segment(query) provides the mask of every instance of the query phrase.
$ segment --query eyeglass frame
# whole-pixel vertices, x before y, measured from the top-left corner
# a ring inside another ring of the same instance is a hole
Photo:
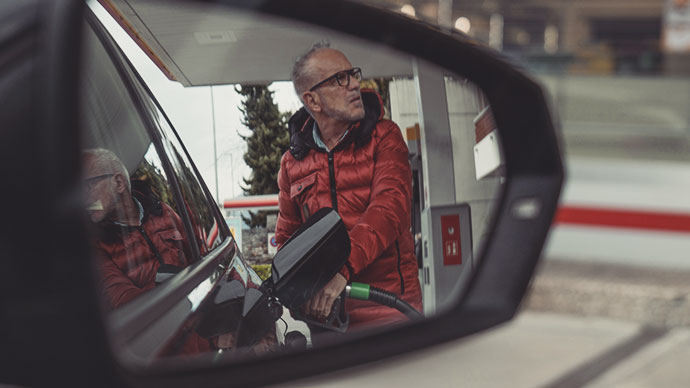
[[[107,173],[109,174],[104,174],[84,179],[83,178],[84,187],[89,191],[93,190],[98,183],[99,182],[105,178],[110,177],[111,177],[117,174],[114,173]]]
[[[336,79],[337,83],[340,87],[348,87],[350,82],[350,77],[355,77],[355,74],[359,74],[358,82],[362,80],[362,71],[360,67],[355,67],[350,69],[337,72],[314,85],[308,91],[313,92],[317,88],[332,80],[332,79]],[[344,86],[338,78],[338,74],[346,73],[347,79]]]

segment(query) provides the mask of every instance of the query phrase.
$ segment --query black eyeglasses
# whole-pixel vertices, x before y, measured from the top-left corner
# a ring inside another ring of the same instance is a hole
[[[344,70],[336,73],[329,77],[319,82],[313,86],[309,90],[310,92],[315,90],[315,89],[332,80],[332,79],[336,79],[338,86],[345,87],[349,86],[350,78],[351,77],[355,78],[357,81],[361,81],[362,77],[361,68],[356,67],[348,70]]]
[[[90,191],[96,186],[99,181],[105,178],[110,177],[116,175],[112,173],[108,174],[105,174],[84,179],[83,181],[84,185],[85,188]]]

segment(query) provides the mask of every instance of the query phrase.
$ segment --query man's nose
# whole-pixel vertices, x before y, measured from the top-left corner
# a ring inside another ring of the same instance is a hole
[[[355,77],[351,75],[350,77],[349,75],[349,80],[348,89],[351,90],[359,90],[360,86],[360,81]]]

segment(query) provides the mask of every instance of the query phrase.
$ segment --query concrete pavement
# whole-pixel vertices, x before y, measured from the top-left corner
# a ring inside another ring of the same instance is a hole
[[[559,314],[524,312],[513,321],[495,329],[461,340],[451,342],[418,352],[389,359],[373,364],[284,385],[282,387],[502,387],[637,387],[686,387],[690,381],[690,345],[690,329],[650,329],[638,324],[611,319],[578,317]]]
[[[605,317],[638,323],[646,326],[672,328],[677,327],[690,326],[690,270],[645,267],[597,262],[572,261],[548,259],[541,262],[525,302],[525,308],[531,311],[562,313],[586,317]]]
[[[672,329],[668,334],[647,346],[624,360],[619,364],[585,386],[589,388],[644,388],[648,387],[683,388],[690,386],[690,330],[686,328]]]
[[[521,312],[514,320],[494,329],[463,339],[360,367],[288,384],[282,387],[514,387],[586,387],[590,388],[619,387],[690,387],[690,273],[628,266],[547,260],[542,263]]]

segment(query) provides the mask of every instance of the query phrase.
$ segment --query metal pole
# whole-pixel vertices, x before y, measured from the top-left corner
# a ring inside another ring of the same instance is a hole
[[[452,21],[453,13],[453,0],[438,0],[438,23],[440,27],[449,31],[452,29],[453,25],[453,19]]]
[[[230,159],[231,169],[230,167],[232,185],[231,188],[231,198],[235,199],[234,190],[235,183],[234,178],[234,167],[233,163],[234,155],[231,151],[230,154]]]
[[[489,33],[489,46],[501,52],[503,48],[503,37],[504,19],[502,15],[503,14],[495,13],[490,16]]]
[[[215,182],[216,202],[220,203],[219,195],[218,178],[218,166],[216,134],[215,112],[214,101],[213,86],[210,86],[211,105],[212,113],[213,140],[214,160],[215,178]]]

